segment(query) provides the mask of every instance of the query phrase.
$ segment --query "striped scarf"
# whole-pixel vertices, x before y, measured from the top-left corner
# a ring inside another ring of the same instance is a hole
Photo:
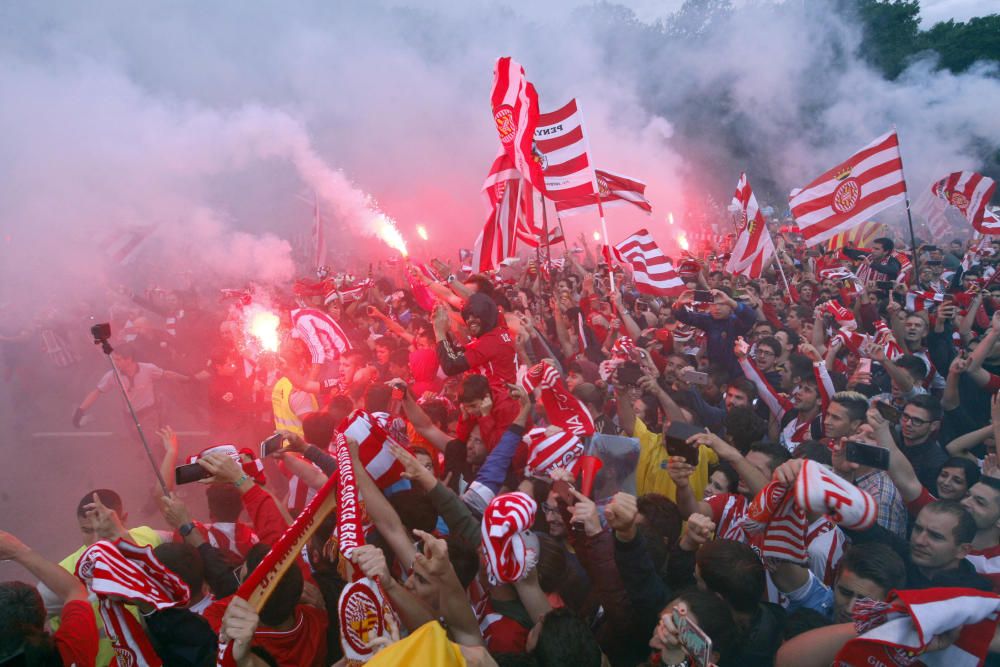
[[[510,583],[520,580],[537,563],[537,553],[533,553],[529,550],[525,537],[534,521],[538,505],[532,497],[522,492],[513,492],[496,496],[488,505],[484,513],[481,528],[483,549],[485,554],[487,575],[491,584]]]

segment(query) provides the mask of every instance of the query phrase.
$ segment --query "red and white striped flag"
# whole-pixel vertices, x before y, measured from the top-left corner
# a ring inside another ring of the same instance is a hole
[[[615,246],[621,257],[632,265],[636,287],[640,292],[653,295],[678,296],[686,290],[684,282],[645,229],[641,229]]]
[[[745,173],[742,172],[731,204],[739,210],[738,236],[725,270],[730,273],[739,274],[755,279],[760,277],[764,268],[770,261],[774,253],[775,249],[764,219]]]
[[[326,261],[327,250],[325,229],[325,225],[321,216],[319,208],[318,198],[314,193],[314,220],[312,234],[315,246],[314,257],[314,266],[317,270],[324,265]]]
[[[582,197],[594,196],[597,191],[593,166],[589,157],[589,146],[583,129],[582,116],[575,98],[560,109],[540,115],[535,130],[535,147],[541,153],[545,186],[545,197],[557,203],[566,200],[577,200]]]
[[[906,311],[915,312],[929,310],[944,300],[945,294],[928,290],[929,291],[911,291],[906,294]]]
[[[542,161],[534,154],[533,145],[536,126],[539,120],[538,101],[534,87],[526,80],[524,68],[510,57],[500,57],[495,64],[493,86],[491,94],[491,104],[502,148],[515,168],[537,188],[544,190],[545,184],[542,174]]]
[[[342,328],[327,314],[315,309],[302,308],[291,311],[291,317],[293,328],[291,336],[303,340],[308,348],[311,356],[312,364],[323,364],[338,359],[346,352],[352,349],[351,343]]]
[[[503,260],[516,255],[518,203],[520,177],[510,156],[502,150],[492,165],[483,187],[483,193],[486,199],[488,215],[484,228],[474,243],[471,269],[476,272],[485,272],[498,268]]]
[[[390,442],[395,442],[372,415],[362,410],[355,410],[341,425],[340,432],[359,443],[359,458],[368,473],[381,489],[385,489],[402,479],[403,466],[393,455],[388,446]]]
[[[544,200],[528,182],[522,179],[519,186],[524,189],[520,199],[520,213],[517,224],[517,239],[533,249],[545,244],[545,223],[543,210]],[[548,245],[553,245],[564,242],[565,238],[561,225],[558,220],[554,224],[550,223],[548,227]]]
[[[981,233],[991,235],[1000,235],[1000,215],[995,211],[987,209],[984,214],[981,230]]]
[[[941,238],[946,235],[950,225],[962,221],[967,221],[978,231],[984,233],[997,233],[985,231],[984,219],[987,211],[986,207],[996,190],[995,180],[970,171],[962,171],[952,173],[934,183],[918,202],[917,207],[927,220],[929,228],[936,238]]]
[[[904,202],[906,190],[897,134],[893,131],[880,137],[841,164],[826,172],[800,190],[793,190],[789,198],[790,208],[807,246],[819,244],[840,233],[851,229],[873,215],[893,205]]]
[[[644,195],[646,183],[630,177],[595,168],[595,173],[602,206],[606,208],[617,206],[634,206],[647,213],[651,213],[651,205]],[[597,198],[596,194],[591,194],[557,201],[556,210],[565,215],[573,215],[585,212],[598,210]]]

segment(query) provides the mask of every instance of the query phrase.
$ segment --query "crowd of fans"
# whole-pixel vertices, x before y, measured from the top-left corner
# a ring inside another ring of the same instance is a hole
[[[707,252],[676,262],[689,289],[675,298],[638,292],[629,269],[604,263],[583,240],[556,263],[528,256],[493,275],[473,275],[443,263],[387,265],[366,280],[340,275],[226,292],[220,300],[192,290],[121,292],[112,313],[114,359],[170,489],[156,489],[158,515],[139,526],[114,490],[81,488],[76,512],[83,547],[56,563],[0,531],[0,560],[14,560],[41,583],[0,583],[0,660],[5,665],[110,664],[206,665],[215,663],[219,639],[233,643],[238,664],[320,665],[344,661],[338,597],[356,570],[378,582],[400,623],[376,638],[375,663],[564,666],[698,665],[697,637],[709,639],[708,661],[718,666],[855,664],[843,652],[895,613],[921,629],[908,642],[885,639],[903,664],[938,664],[958,648],[990,664],[997,614],[952,611],[931,630],[912,601],[991,600],[1000,583],[1000,469],[995,448],[1000,382],[1000,283],[991,280],[1000,246],[963,240],[911,250],[901,239],[877,238],[869,249],[806,249],[794,234],[781,233],[775,264],[753,279],[724,272],[725,256]],[[358,409],[374,417],[389,435],[402,478],[378,485],[353,439],[349,444],[365,516],[365,542],[347,560],[337,552],[336,511],[327,516],[261,608],[233,594],[336,470],[337,431]],[[556,384],[580,401],[592,425],[554,466],[538,464],[540,440],[568,433],[564,417],[522,378],[528,368],[558,373]],[[80,557],[102,542],[111,571],[153,548],[142,569],[154,590],[101,590]],[[485,518],[502,499],[528,509],[511,558],[490,557],[498,543]],[[188,460],[203,469],[207,514],[196,516],[175,487],[175,468]],[[188,444],[168,426],[183,412],[203,421],[213,445],[231,443],[237,456]],[[109,371],[81,399],[71,421],[85,430],[92,405],[119,389]],[[255,337],[251,318],[260,308],[279,316],[274,350]],[[137,432],[123,413],[116,447],[137,452]],[[580,454],[600,457],[604,468],[591,488]],[[259,443],[278,431],[282,446],[261,462]],[[437,654],[435,641],[455,649]]]

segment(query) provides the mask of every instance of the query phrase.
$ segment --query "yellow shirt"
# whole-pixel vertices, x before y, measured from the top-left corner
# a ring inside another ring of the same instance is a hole
[[[636,481],[637,495],[655,493],[663,495],[676,503],[676,486],[667,471],[667,464],[670,456],[665,448],[663,434],[649,431],[641,419],[636,417],[633,435],[639,440],[640,452],[636,470]],[[696,499],[700,500],[709,479],[709,466],[718,463],[718,455],[710,448],[703,445],[699,447],[699,461],[690,479],[690,486]]]
[[[94,600],[92,603],[100,636],[99,650],[96,662],[96,667],[107,667],[110,663],[115,654],[104,630],[102,618],[98,612],[98,603]],[[158,532],[152,528],[144,526],[129,529],[129,534],[133,542],[140,546],[150,546],[154,548],[161,544],[162,540]],[[63,569],[75,574],[76,565],[84,552],[88,547],[83,545],[77,550],[58,563]],[[53,631],[58,629],[60,617],[52,617],[50,622]],[[127,609],[138,618],[138,613],[134,607],[128,605]]]

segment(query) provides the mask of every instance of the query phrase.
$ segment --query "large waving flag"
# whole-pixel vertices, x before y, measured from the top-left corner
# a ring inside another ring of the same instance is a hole
[[[647,230],[641,229],[615,246],[619,256],[632,265],[636,288],[643,293],[661,296],[678,296],[686,290],[686,286],[670,262],[663,254]]]
[[[980,233],[996,233],[1000,230],[988,231],[985,227],[986,207],[996,190],[995,180],[967,170],[952,173],[936,182],[923,194],[915,207],[926,219],[930,229],[937,239],[946,235],[951,224],[967,221]]]
[[[487,206],[487,219],[483,229],[477,238],[473,247],[471,268],[473,272],[483,272],[493,270],[499,267],[502,261],[516,254],[518,203],[520,177],[511,157],[502,149],[494,161],[483,187],[483,192]]]
[[[740,176],[732,203],[739,211],[738,236],[726,268],[727,272],[744,275],[753,278],[759,278],[774,254],[775,249],[764,219],[745,173]]]
[[[604,208],[619,206],[634,206],[647,213],[651,213],[651,204],[645,197],[646,183],[630,177],[600,169],[595,169],[596,176],[601,202]],[[556,201],[556,210],[563,215],[572,215],[584,212],[598,210],[596,193]]]
[[[880,137],[839,165],[831,169],[801,189],[792,191],[789,198],[790,208],[807,246],[819,244],[839,233],[849,230],[886,208],[905,201],[906,190],[897,134],[893,131]]]
[[[550,222],[546,225],[543,212],[544,200],[540,194],[523,179],[520,184],[523,189],[520,199],[520,211],[517,224],[517,239],[530,247],[535,248],[546,245],[554,245],[566,241],[560,221]],[[545,230],[548,226],[548,241],[545,240]]]
[[[537,188],[544,190],[545,185],[542,174],[542,165],[540,159],[534,155],[533,148],[534,133],[539,116],[537,95],[532,85],[526,80],[524,68],[510,57],[502,57],[497,59],[491,96],[491,104],[502,148],[510,158],[515,168]]]
[[[594,195],[596,191],[595,175],[589,156],[589,146],[583,128],[582,117],[577,103],[575,98],[558,110],[540,115],[534,133],[536,149],[541,155],[545,185],[544,191],[547,198],[556,202],[573,199]]]

